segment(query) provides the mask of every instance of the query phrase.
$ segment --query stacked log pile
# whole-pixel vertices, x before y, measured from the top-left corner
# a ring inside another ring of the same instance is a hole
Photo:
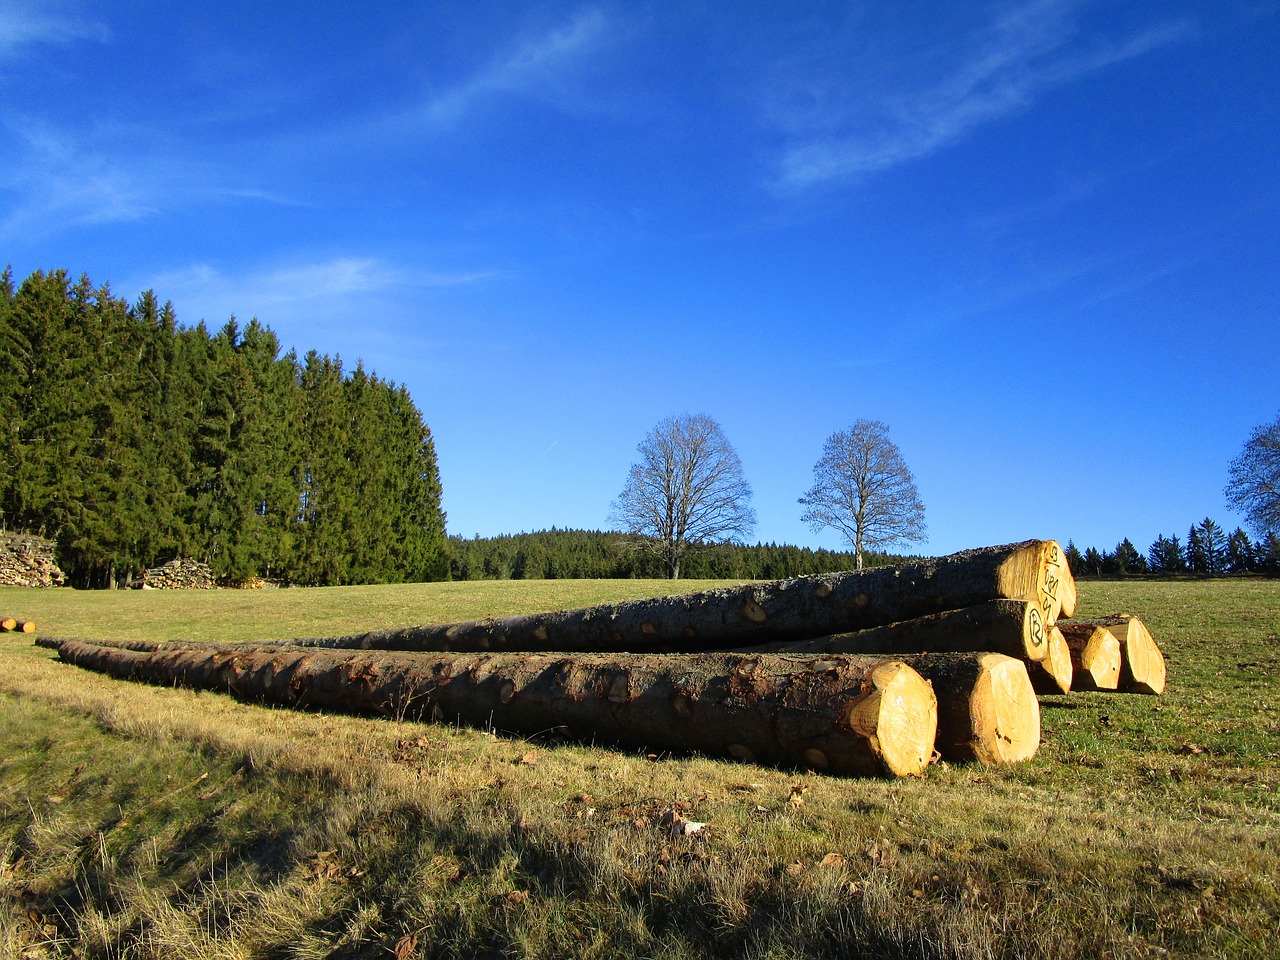
[[[556,730],[578,737],[664,750],[694,750],[756,762],[802,766],[842,774],[920,775],[934,758],[1000,764],[1030,759],[1041,741],[1035,677],[1050,677],[1054,689],[1070,690],[1073,672],[1090,670],[1092,689],[1110,681],[1100,650],[1122,650],[1115,689],[1161,692],[1164,660],[1137,618],[1118,617],[1095,621],[1059,620],[1075,611],[1074,581],[1056,541],[1028,541],[887,568],[804,577],[569,611],[286,642],[239,644],[181,642],[108,644],[45,639],[68,662],[147,682],[229,691],[241,697],[410,718],[455,721],[528,733]],[[1096,666],[1079,667],[1087,647]]]
[[[187,559],[175,559],[161,566],[146,570],[140,585],[142,589],[171,589],[197,590],[216,589],[218,585],[207,563]]]
[[[0,534],[0,585],[46,588],[65,585],[65,578],[56,561],[55,554],[56,546],[53,541],[37,536],[18,534]]]

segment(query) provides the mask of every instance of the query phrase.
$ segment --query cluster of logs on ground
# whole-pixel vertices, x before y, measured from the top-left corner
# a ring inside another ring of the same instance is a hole
[[[65,582],[65,576],[56,563],[54,542],[41,537],[21,534],[0,534],[0,585],[10,586],[47,587],[62,586]]]
[[[806,577],[552,613],[286,642],[232,645],[200,642],[110,644],[45,639],[67,661],[122,677],[215,690],[292,705],[464,723],[525,733],[555,733],[657,750],[693,751],[843,774],[919,775],[936,758],[1010,764],[1034,756],[1041,738],[1037,690],[1067,691],[1080,676],[1090,688],[1161,692],[1164,684],[1164,658],[1138,620],[1060,621],[1075,610],[1075,585],[1057,542],[1034,540],[897,566]]]
[[[146,570],[140,585],[142,589],[216,589],[218,585],[208,564],[193,560],[175,559],[161,566]]]
[[[31,634],[36,633],[36,625],[34,621],[21,621],[11,617],[0,617],[0,632],[17,632]]]

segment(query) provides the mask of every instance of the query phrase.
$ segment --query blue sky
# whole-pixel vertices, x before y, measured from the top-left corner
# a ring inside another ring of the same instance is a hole
[[[706,413],[720,421],[753,486],[759,540],[836,547],[836,535],[808,531],[798,505],[826,437],[860,418],[884,420],[915,475],[929,524],[928,554],[1037,536],[1108,548],[1127,535],[1141,548],[1208,515],[1231,530],[1240,521],[1223,503],[1227,466],[1255,427],[1280,413],[1280,56],[1280,4],[1273,2],[718,3],[263,3],[0,2],[0,257],[21,279],[37,268],[86,273],[131,300],[150,287],[189,325],[257,316],[302,353],[313,347],[407,385],[436,437],[450,532],[467,536],[559,527],[602,528],[644,433],[669,413]]]

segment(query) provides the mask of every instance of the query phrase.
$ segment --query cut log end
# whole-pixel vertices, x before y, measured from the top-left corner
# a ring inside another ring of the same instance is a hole
[[[1005,764],[1021,762],[1032,758],[1038,750],[1041,731],[1039,705],[1026,667],[1021,661],[999,654],[988,654],[982,657],[979,674],[970,700],[970,715],[972,728],[974,759],[985,764]]]
[[[1163,654],[1150,632],[1138,618],[1131,617],[1124,628],[1109,628],[1123,633],[1122,651],[1123,657],[1118,689],[1129,692],[1159,695],[1163,693],[1166,685],[1167,669]]]
[[[888,661],[873,668],[867,680],[868,694],[852,703],[848,723],[853,729],[871,738],[887,771],[896,776],[919,776],[931,762],[937,727],[937,701],[931,686],[914,669],[899,661]]]
[[[1060,545],[1054,540],[1033,540],[1025,543],[1006,558],[997,570],[997,589],[1002,598],[1034,600],[1039,606],[1046,625],[1052,625],[1062,612],[1064,593],[1074,595],[1074,584]]]
[[[1122,663],[1121,641],[1108,629],[1087,624],[1075,624],[1065,620],[1057,625],[1064,635],[1071,654],[1073,672],[1072,685],[1075,690],[1115,690],[1118,686]]]
[[[1049,632],[1049,655],[1042,661],[1033,665],[1031,673],[1033,688],[1039,693],[1054,694],[1071,692],[1074,670],[1072,663],[1070,650],[1062,631],[1055,625]]]

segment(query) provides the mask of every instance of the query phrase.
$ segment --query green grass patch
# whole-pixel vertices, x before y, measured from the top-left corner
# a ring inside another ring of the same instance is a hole
[[[67,667],[20,635],[0,639],[0,956],[26,958],[601,957],[995,957],[1274,956],[1280,928],[1280,659],[1280,582],[1083,583],[1081,614],[1129,611],[1143,618],[1165,651],[1171,673],[1164,697],[1092,693],[1042,698],[1044,744],[1035,760],[1010,769],[940,764],[915,781],[849,780],[690,757],[662,757],[443,726],[301,713],[235,702],[221,695],[132,685]],[[556,581],[448,584],[193,594],[0,590],[0,612],[37,621],[42,633],[114,638],[256,639],[339,633],[580,605],[669,591],[670,583]],[[674,837],[661,823],[665,812],[710,824],[701,834]]]

